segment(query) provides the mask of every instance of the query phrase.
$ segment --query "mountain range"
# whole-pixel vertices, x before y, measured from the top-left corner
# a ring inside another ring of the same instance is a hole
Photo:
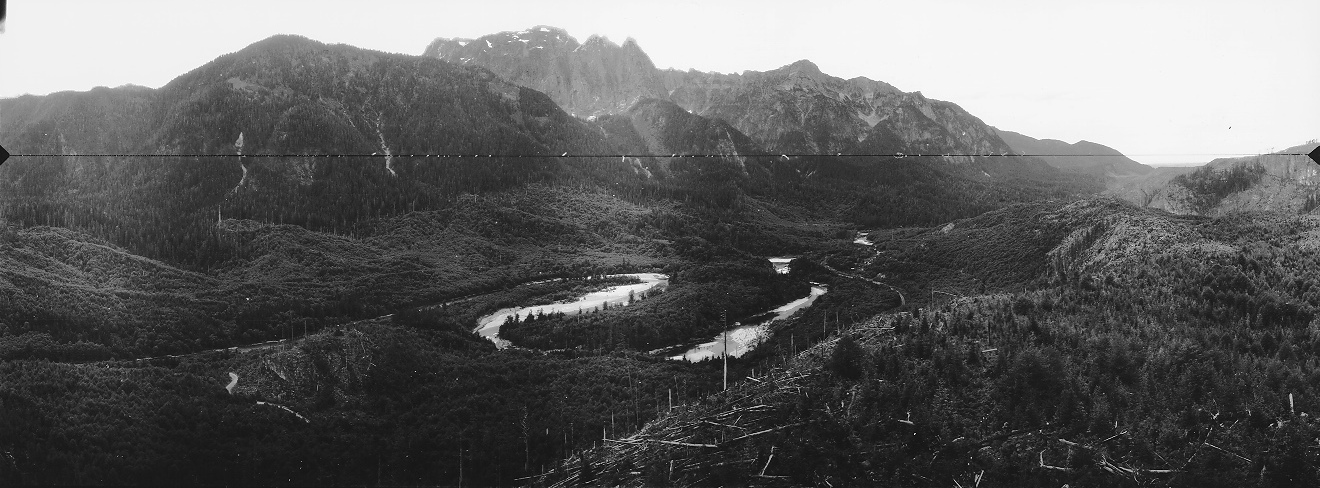
[[[474,39],[437,38],[422,53],[460,65],[484,67],[512,82],[544,92],[569,113],[585,118],[621,113],[645,98],[666,99],[695,114],[725,121],[770,151],[793,154],[953,154],[940,159],[956,165],[985,159],[966,155],[1034,153],[1010,146],[996,130],[952,103],[925,98],[920,92],[905,93],[888,84],[861,77],[846,80],[827,75],[813,63],[804,59],[772,71],[728,74],[658,69],[633,38],[620,45],[595,35],[580,44],[564,30],[546,25],[522,31],[497,33]],[[1066,169],[1086,168],[1085,160],[1045,161]],[[1040,164],[1029,158],[1016,166]],[[1084,144],[1079,151],[1092,149]]]

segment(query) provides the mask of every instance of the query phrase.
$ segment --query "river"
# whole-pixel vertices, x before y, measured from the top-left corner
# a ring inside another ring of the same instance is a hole
[[[508,347],[509,342],[498,337],[499,329],[510,316],[517,315],[520,319],[535,314],[548,314],[561,312],[567,315],[574,315],[580,312],[594,310],[605,304],[612,306],[625,306],[629,304],[630,295],[636,296],[657,288],[663,289],[668,283],[668,275],[656,273],[635,273],[631,274],[610,275],[610,277],[633,277],[639,279],[642,283],[615,286],[587,294],[572,301],[550,304],[525,307],[514,307],[502,309],[480,318],[476,330],[479,335],[492,341],[500,348]]]
[[[828,291],[824,285],[813,283],[809,295],[786,304],[761,315],[775,314],[756,324],[740,326],[728,331],[728,356],[739,357],[753,349],[769,335],[771,322],[786,319],[798,311],[812,305],[817,298]],[[672,360],[687,360],[693,362],[721,356],[724,352],[724,332],[714,338],[715,340],[697,345],[680,355],[668,357]]]

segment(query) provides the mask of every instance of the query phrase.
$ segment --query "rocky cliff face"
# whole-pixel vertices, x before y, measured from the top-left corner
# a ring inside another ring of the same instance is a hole
[[[492,34],[476,39],[436,39],[424,51],[424,56],[439,58],[453,63],[487,68],[507,80],[547,94],[568,113],[585,118],[611,113],[621,113],[644,98],[663,98],[667,96],[662,78],[649,58],[631,38],[619,45],[599,36],[592,36],[581,44],[562,29],[545,26],[539,26],[525,31]]]

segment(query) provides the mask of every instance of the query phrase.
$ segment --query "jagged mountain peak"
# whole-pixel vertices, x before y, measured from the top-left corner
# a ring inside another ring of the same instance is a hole
[[[442,38],[432,42],[423,55],[438,58],[455,64],[481,66],[512,82],[547,94],[559,105],[573,115],[584,117],[623,112],[643,98],[665,98],[667,94],[662,78],[651,61],[634,39],[628,38],[621,46],[601,35],[593,34],[580,44],[563,29],[546,26],[538,26],[524,31],[506,32],[485,36],[463,44]]]
[[[804,58],[769,71],[727,74],[657,69],[633,38],[620,46],[599,35],[592,35],[577,50],[536,55],[513,51],[501,45],[474,43],[454,53],[435,53],[450,62],[478,64],[515,83],[547,93],[571,114],[588,117],[609,114],[623,114],[646,98],[669,100],[691,114],[722,120],[768,150],[796,153],[852,154],[909,153],[986,154],[1008,152],[1009,146],[987,125],[955,104],[926,98],[921,92],[905,93],[888,84],[859,77],[847,80],[824,73],[817,64]],[[1050,170],[1038,161],[1028,164],[1033,172],[1046,173]],[[974,161],[969,157],[943,159],[955,165]],[[975,176],[997,172],[974,171]]]
[[[578,49],[582,45],[564,29],[545,25],[540,25],[518,31],[506,31],[485,35],[475,39],[439,37],[432,41],[422,53],[423,57],[436,57],[460,64],[474,63],[481,65],[487,64],[478,59],[482,53],[498,56],[506,56],[544,50],[558,51]]]
[[[514,32],[505,32],[498,34],[499,38],[503,38],[534,46],[538,45],[543,46],[577,46],[578,42],[564,30],[547,26],[537,26],[530,29]]]

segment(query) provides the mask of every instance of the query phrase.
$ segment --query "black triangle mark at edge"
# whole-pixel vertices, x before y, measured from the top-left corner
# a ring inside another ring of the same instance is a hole
[[[1320,164],[1320,146],[1319,145],[1308,154],[1308,157],[1318,164]]]
[[[2,164],[9,158],[10,154],[1,146],[0,147],[0,164]]]

